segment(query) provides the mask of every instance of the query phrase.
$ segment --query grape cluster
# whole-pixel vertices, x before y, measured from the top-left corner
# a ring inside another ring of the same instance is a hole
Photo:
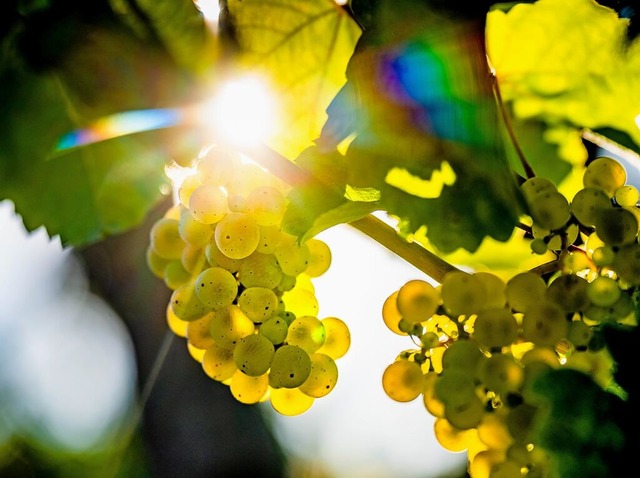
[[[626,184],[626,172],[620,163],[611,158],[601,157],[588,164],[584,176],[584,188],[569,202],[550,181],[536,177],[523,182],[522,189],[530,208],[533,236],[529,239],[534,252],[556,251],[556,258],[549,265],[554,267],[516,273],[505,279],[490,272],[448,272],[438,286],[420,279],[410,280],[385,300],[382,309],[383,322],[394,333],[410,337],[416,347],[401,352],[383,372],[382,385],[388,397],[400,402],[410,402],[421,396],[426,409],[435,419],[435,434],[441,446],[452,451],[467,451],[470,475],[474,477],[550,476],[549,454],[535,443],[535,427],[541,403],[532,384],[545,372],[562,367],[575,369],[589,375],[603,388],[612,384],[613,362],[605,346],[601,331],[603,324],[614,322],[636,327],[635,313],[640,282],[640,244],[638,240],[638,190]]]
[[[328,271],[331,261],[331,251],[327,244],[318,238],[311,238],[303,243],[280,228],[287,206],[287,185],[241,155],[217,147],[211,149],[197,161],[192,172],[183,181],[178,191],[179,202],[152,226],[146,258],[149,269],[173,291],[166,312],[168,325],[175,334],[185,338],[190,354],[201,363],[205,373],[213,379],[229,386],[231,393],[239,401],[248,405],[269,400],[276,411],[284,415],[298,415],[309,409],[315,400],[328,394],[335,387],[338,377],[336,362],[350,348],[350,332],[344,321],[337,317],[318,318],[319,308],[312,280]]]

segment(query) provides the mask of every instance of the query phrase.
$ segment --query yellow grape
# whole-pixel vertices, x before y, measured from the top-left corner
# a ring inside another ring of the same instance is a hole
[[[189,206],[189,201],[192,194],[195,189],[203,184],[202,177],[197,174],[193,174],[186,177],[182,182],[178,190],[178,195],[180,203],[187,210]]]
[[[248,195],[246,199],[246,210],[257,222],[260,226],[272,226],[280,224],[286,210],[287,204],[287,200],[280,190],[271,186],[261,186],[252,190]]]
[[[188,322],[186,333],[186,336],[188,343],[197,348],[202,349],[206,349],[214,344],[215,342],[210,333],[210,323],[212,319],[212,314],[210,313],[203,317],[194,321]]]
[[[524,380],[524,369],[511,355],[503,354],[495,354],[482,362],[478,369],[478,376],[485,386],[496,393],[502,395],[518,391]]]
[[[399,325],[403,317],[397,307],[397,298],[400,291],[397,290],[387,297],[383,304],[382,311],[382,317],[385,324],[391,331],[398,335],[402,335],[403,336],[408,335],[407,332],[400,330]]]
[[[225,193],[220,187],[210,184],[203,184],[195,189],[192,193],[189,199],[189,209],[192,216],[198,221],[206,225],[210,225],[218,223],[228,214],[228,201]]]
[[[259,333],[267,338],[275,345],[280,345],[285,341],[288,331],[288,324],[286,320],[279,316],[274,316],[260,324]]]
[[[411,323],[423,322],[430,318],[436,311],[440,303],[440,293],[434,286],[427,282],[422,280],[411,280],[406,283],[399,289],[397,297],[397,306],[398,310],[404,319]]]
[[[164,280],[165,284],[169,289],[174,290],[188,283],[192,280],[191,273],[184,268],[181,260],[173,260],[168,263],[164,270]]]
[[[154,223],[150,231],[150,242],[151,246],[157,255],[168,260],[180,259],[185,243],[179,232],[179,220],[163,217]]]
[[[270,401],[275,410],[282,415],[287,416],[295,416],[303,413],[310,409],[316,399],[303,393],[298,388],[281,388],[271,390]]]
[[[212,313],[212,319],[210,325],[210,333],[216,343],[223,348],[233,349],[241,338],[250,335],[254,333],[255,327],[254,323],[247,317],[237,305],[233,305],[220,309],[215,309]]]
[[[555,303],[548,300],[544,300],[536,304],[531,304],[527,309],[524,314],[522,322],[522,335],[524,340],[532,342],[538,346],[554,346],[558,341],[566,336],[568,329],[568,324],[563,309]]]
[[[206,264],[206,258],[203,250],[201,247],[197,246],[187,243],[183,251],[181,258],[181,262],[184,269],[190,273],[195,273],[196,274],[201,271]]]
[[[170,305],[174,314],[180,319],[186,321],[192,321],[202,317],[209,311],[204,304],[198,299],[195,292],[195,288],[193,283],[188,283],[174,290],[170,299]]]
[[[222,347],[214,343],[214,344],[207,348],[203,356],[202,365],[205,372],[209,377],[217,381],[222,382],[232,377],[233,375],[238,369],[233,357],[233,351]]]
[[[269,389],[269,384],[268,375],[264,374],[259,376],[251,376],[247,375],[240,370],[238,370],[231,376],[230,387],[232,395],[240,402],[246,404],[254,404],[260,402]]]
[[[238,279],[243,286],[248,287],[263,287],[271,289],[276,288],[283,278],[283,273],[273,254],[263,254],[255,252],[241,262],[238,271]]]
[[[263,322],[269,319],[276,313],[279,299],[271,289],[263,287],[250,287],[243,290],[238,297],[237,304],[250,319],[257,323]]]
[[[439,374],[435,372],[427,372],[424,376],[423,404],[428,412],[435,417],[444,417],[444,404],[437,396],[435,390],[435,384],[439,377]]]
[[[260,236],[256,251],[263,254],[273,254],[282,241],[282,233],[279,225],[272,226],[259,226]]]
[[[434,422],[434,430],[435,436],[439,444],[448,451],[455,452],[462,452],[476,445],[478,438],[476,429],[461,430],[454,427],[444,418],[436,418]]]
[[[547,286],[542,277],[532,272],[526,271],[517,274],[508,280],[506,286],[506,290],[507,302],[512,309],[518,312],[525,312],[530,305],[538,303],[545,297],[547,290]]]
[[[424,389],[424,377],[420,365],[415,362],[406,360],[398,360],[387,366],[383,373],[382,380],[382,385],[385,392],[391,399],[400,402],[409,402],[414,400],[421,394]]]
[[[321,321],[325,329],[326,338],[323,344],[316,352],[325,354],[336,360],[344,356],[350,348],[351,342],[351,338],[350,331],[347,325],[342,319],[335,317],[324,317]]]
[[[319,310],[319,304],[314,292],[307,290],[296,285],[292,290],[283,293],[282,298],[287,310],[293,313],[297,316],[315,316]]]
[[[518,335],[518,323],[510,310],[504,307],[498,308],[486,309],[480,312],[474,322],[473,329],[471,337],[479,343],[490,349],[503,347],[512,344],[516,339]]]
[[[237,273],[244,259],[233,259],[228,257],[220,251],[215,241],[211,241],[205,246],[204,253],[209,265],[221,267],[232,273]]]
[[[274,253],[278,263],[285,274],[293,276],[297,276],[303,273],[309,265],[310,251],[309,247],[305,244],[299,244],[297,237],[290,235],[283,235],[283,239],[276,249]]]
[[[454,271],[446,274],[442,282],[440,290],[443,306],[452,316],[467,315],[473,314],[484,308],[487,301],[487,297],[484,282],[473,274],[468,274],[461,271]]]
[[[456,401],[449,401],[445,403],[445,417],[451,425],[459,429],[464,430],[474,428],[478,425],[485,413],[486,407],[483,401],[478,396],[474,395],[467,400],[458,402]]]
[[[169,302],[166,308],[166,318],[167,324],[170,330],[176,335],[180,337],[184,338],[186,337],[187,327],[190,322],[183,320],[176,316]]]
[[[315,398],[319,398],[328,395],[334,388],[338,379],[338,369],[334,360],[328,355],[320,353],[315,353],[310,355],[311,363],[311,368],[309,376],[305,382],[298,387],[305,394]]]
[[[304,273],[311,277],[318,277],[324,274],[330,267],[332,259],[332,254],[328,244],[321,240],[316,238],[312,238],[306,241],[306,243],[310,253],[308,261],[308,265]]]
[[[215,227],[214,236],[216,244],[223,254],[232,259],[242,259],[251,255],[256,249],[258,245],[260,237],[260,229],[258,223],[250,216],[244,213],[228,213],[225,217],[218,222]]]
[[[173,260],[162,257],[158,254],[154,249],[150,242],[146,249],[146,255],[145,257],[147,266],[154,276],[158,278],[164,280],[164,273],[166,266]]]
[[[610,198],[614,195],[617,189],[625,185],[627,176],[624,167],[615,159],[603,156],[595,159],[588,164],[583,175],[583,183],[584,187],[591,187],[603,190]]]
[[[298,317],[290,324],[286,342],[291,345],[297,345],[310,354],[315,352],[324,344],[326,336],[326,331],[324,325],[321,320],[314,316],[308,315]]]

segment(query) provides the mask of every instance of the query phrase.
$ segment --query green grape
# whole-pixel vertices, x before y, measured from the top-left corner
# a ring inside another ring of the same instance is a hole
[[[286,210],[287,205],[287,201],[281,191],[274,187],[270,186],[261,186],[251,191],[246,198],[246,210],[261,226],[271,226],[280,224]]]
[[[211,312],[201,318],[187,323],[186,333],[186,337],[189,344],[199,349],[206,349],[215,344],[215,342],[210,334],[210,323],[212,319]]]
[[[304,243],[308,246],[309,252],[308,265],[304,272],[307,275],[313,278],[323,275],[330,267],[332,259],[331,249],[329,248],[328,244],[321,240],[316,238],[311,238]]]
[[[542,277],[532,272],[526,271],[517,274],[508,280],[506,284],[506,295],[509,306],[514,310],[518,312],[524,312],[527,308],[533,304],[539,303],[546,296],[547,287]]]
[[[203,184],[202,177],[198,174],[193,174],[186,177],[182,182],[179,187],[178,192],[178,196],[180,203],[184,208],[189,209],[189,204],[190,198],[194,190]]]
[[[308,315],[297,317],[290,325],[286,340],[287,344],[299,346],[309,354],[316,352],[324,343],[326,336],[326,331],[324,325],[321,320],[314,316]]]
[[[211,241],[206,245],[204,250],[205,256],[209,265],[221,267],[232,273],[237,273],[244,259],[233,259],[228,257],[220,251],[215,241]]]
[[[588,164],[585,170],[583,178],[583,183],[584,187],[590,187],[602,190],[611,198],[615,194],[616,190],[625,185],[626,181],[626,172],[624,168],[618,161],[613,158],[603,156],[596,158]]]
[[[621,320],[626,318],[631,315],[635,312],[635,303],[630,294],[622,293],[617,301],[612,306],[614,317]]]
[[[216,344],[224,348],[232,350],[241,338],[248,336],[254,333],[255,327],[254,323],[247,317],[237,305],[234,304],[221,309],[216,309],[212,311],[212,318],[210,324],[210,333]]]
[[[382,309],[382,317],[385,324],[389,330],[398,335],[408,335],[406,331],[401,330],[399,325],[403,317],[399,311],[397,305],[397,298],[400,291],[396,290],[384,301]]]
[[[278,298],[274,292],[270,289],[262,287],[250,287],[243,290],[238,297],[237,304],[249,318],[258,323],[263,322],[273,316],[277,309],[278,305]]]
[[[265,374],[269,370],[275,351],[273,343],[266,337],[260,334],[253,334],[240,338],[233,351],[233,357],[238,369],[247,375],[255,377]]]
[[[282,415],[287,416],[295,416],[303,413],[310,409],[316,399],[303,393],[298,388],[280,388],[271,390],[270,400],[273,408]]]
[[[548,246],[544,239],[536,238],[531,241],[530,246],[532,251],[536,254],[541,255],[545,254],[548,250]]]
[[[498,308],[487,309],[480,312],[474,322],[473,329],[471,336],[475,341],[489,349],[500,348],[512,344],[516,339],[518,335],[518,323],[510,310],[504,307]]]
[[[511,355],[503,354],[495,354],[483,361],[478,368],[478,378],[481,380],[485,387],[503,396],[509,393],[518,391],[524,380],[524,369]]]
[[[640,193],[636,187],[632,185],[624,185],[616,190],[614,194],[614,198],[617,204],[623,207],[633,207],[637,205],[640,198]]]
[[[528,202],[530,213],[534,223],[545,229],[552,230],[560,229],[568,222],[571,216],[569,203],[566,197],[561,193],[557,191],[547,191],[537,195]]]
[[[552,181],[547,178],[543,177],[534,177],[526,179],[520,186],[520,190],[528,201],[532,200],[540,194],[548,192],[555,192],[558,190],[556,185]]]
[[[166,267],[164,271],[164,280],[165,284],[169,289],[174,290],[181,286],[186,284],[192,280],[191,274],[184,268],[180,260],[172,260]]]
[[[482,282],[487,295],[484,307],[487,308],[500,308],[506,306],[506,284],[500,277],[492,273],[480,271],[475,273],[474,276]]]
[[[204,252],[204,250],[200,247],[187,243],[184,248],[181,257],[180,261],[184,269],[190,273],[197,273],[203,270],[206,263],[206,258]]]
[[[608,245],[613,246],[622,246],[635,243],[638,231],[638,221],[635,215],[628,210],[623,208],[615,208],[605,213],[599,214],[596,219],[595,228],[599,237]]]
[[[575,320],[570,322],[568,331],[567,335],[567,339],[573,344],[576,349],[586,349],[587,346],[590,340],[593,335],[593,331],[591,327],[590,327],[581,320]]]
[[[283,239],[276,249],[274,253],[278,263],[285,274],[293,276],[297,276],[303,273],[309,265],[310,251],[309,247],[305,244],[298,244],[296,236],[287,235],[283,235]]]
[[[214,344],[208,347],[203,355],[202,364],[205,373],[211,378],[217,381],[222,382],[229,379],[238,370],[233,357],[233,353],[231,350],[221,347],[214,343]]]
[[[560,340],[565,337],[568,330],[568,323],[563,309],[555,303],[549,300],[540,300],[540,302],[529,305],[524,313],[522,321],[522,335],[524,340],[532,342],[538,346],[553,346]]]
[[[415,362],[406,360],[398,360],[387,366],[383,373],[382,380],[382,385],[385,392],[391,399],[400,402],[409,402],[414,400],[421,394],[424,389],[424,380],[423,373],[419,364]]]
[[[195,291],[199,300],[208,307],[214,309],[224,308],[232,304],[236,298],[238,291],[238,284],[236,279],[232,273],[220,267],[209,267],[201,272],[197,277],[195,281]]]
[[[561,230],[556,233],[549,232],[546,237],[547,245],[548,249],[558,251],[562,249],[575,242],[578,236],[579,232],[579,226],[576,224],[569,224],[568,227]]]
[[[179,319],[189,322],[200,318],[209,312],[205,305],[197,298],[194,283],[188,283],[174,290],[170,299],[170,305],[173,312]]]
[[[281,346],[276,350],[272,360],[269,376],[269,383],[274,389],[283,388],[296,388],[303,384],[309,376],[311,369],[311,360],[309,354],[299,346],[286,344]]]
[[[587,291],[589,284],[587,280],[574,274],[564,274],[557,277],[548,285],[547,294],[548,298],[563,308],[565,312],[569,313],[584,310],[589,304],[589,297]]]
[[[146,253],[145,257],[147,266],[154,276],[160,279],[164,280],[164,272],[167,265],[173,260],[167,259],[161,256],[154,250],[153,246],[149,243],[146,249]]]
[[[473,340],[457,340],[445,349],[442,358],[442,366],[444,371],[456,370],[461,371],[469,375],[473,376],[478,365],[486,358],[479,348],[477,343]]]
[[[230,389],[233,396],[240,402],[246,404],[254,404],[260,402],[266,394],[269,389],[269,382],[268,375],[264,374],[259,376],[251,376],[247,375],[240,370],[237,370],[232,376],[230,380]]]
[[[297,286],[291,290],[283,293],[282,298],[287,310],[293,313],[297,316],[316,316],[319,310],[319,304],[314,292],[308,290]]]
[[[260,237],[260,228],[256,221],[249,215],[242,213],[228,213],[225,217],[218,222],[215,227],[214,236],[216,244],[223,254],[232,259],[243,259],[251,255],[256,249],[258,245]]]
[[[634,243],[619,248],[612,263],[612,268],[616,271],[620,278],[630,285],[635,286],[640,285],[640,244]]]
[[[201,247],[206,246],[212,238],[214,233],[214,230],[210,224],[206,224],[197,220],[189,210],[185,208],[182,208],[178,227],[181,238],[188,244]]]
[[[277,226],[259,226],[260,233],[260,237],[256,251],[263,254],[273,254],[282,241],[282,233],[279,225]]]
[[[191,194],[189,201],[189,209],[192,216],[198,221],[206,225],[216,224],[226,216],[228,212],[228,201],[225,193],[220,187],[210,184],[203,184],[195,189]]]
[[[606,276],[597,276],[592,282],[588,283],[586,291],[589,300],[595,305],[599,307],[610,307],[620,298],[621,294],[620,288],[616,280]]]
[[[428,412],[435,417],[444,417],[444,404],[437,396],[435,390],[435,386],[440,376],[437,372],[429,372],[424,375],[423,404]]]
[[[465,403],[476,397],[476,385],[474,375],[458,369],[445,369],[440,375],[434,386],[434,391],[436,396],[445,406],[450,403],[452,404]]]
[[[562,263],[566,273],[576,274],[582,271],[590,271],[592,265],[586,253],[580,250],[576,250],[576,252],[570,252],[564,256]]]
[[[438,335],[434,332],[426,332],[420,336],[420,342],[423,349],[432,349],[440,345],[440,339]]]
[[[351,344],[351,338],[350,331],[346,323],[338,317],[329,316],[321,319],[321,321],[325,329],[326,336],[323,345],[316,351],[319,353],[325,354],[335,360],[339,359],[345,355],[349,349]]]
[[[610,197],[602,190],[594,188],[584,188],[576,193],[573,198],[570,206],[572,215],[583,225],[587,227],[591,227],[595,226],[596,219],[599,215],[612,209]]]
[[[285,342],[288,331],[288,324],[285,319],[279,316],[274,316],[262,323],[259,328],[259,333],[267,338],[275,345],[279,345]]]
[[[534,406],[527,403],[523,403],[511,409],[509,414],[505,417],[506,424],[509,432],[514,439],[519,442],[530,443],[529,438],[534,426],[536,422],[536,412],[539,410]]]
[[[180,259],[185,243],[179,232],[179,220],[170,218],[164,217],[154,223],[150,231],[150,243],[153,250],[157,255],[165,259],[171,260]]]
[[[474,395],[467,400],[462,402],[447,402],[444,409],[445,417],[451,425],[459,429],[463,430],[475,428],[480,422],[485,413],[486,407],[482,400],[478,396]]]
[[[244,287],[262,287],[270,289],[277,288],[283,277],[283,273],[274,255],[270,254],[263,254],[255,252],[241,262],[238,272],[238,279]]]
[[[487,300],[487,296],[483,280],[480,279],[474,275],[459,271],[454,271],[446,274],[442,282],[440,290],[443,306],[452,316],[469,315],[476,313],[485,307]]]
[[[338,368],[333,358],[325,354],[319,353],[310,354],[311,364],[311,368],[309,376],[305,382],[299,386],[299,390],[305,394],[315,398],[320,398],[325,396],[333,390],[338,380]]]
[[[287,292],[293,290],[297,283],[297,277],[287,275],[283,274],[280,282],[277,287],[277,292],[282,293]]]
[[[616,253],[612,247],[605,245],[606,246],[599,247],[594,250],[592,254],[592,259],[595,265],[602,267],[611,265],[614,261]]]
[[[404,284],[399,290],[397,296],[397,309],[404,319],[411,323],[416,323],[425,321],[431,317],[436,311],[440,302],[440,295],[438,290],[432,285],[425,281],[424,280],[411,280]]]

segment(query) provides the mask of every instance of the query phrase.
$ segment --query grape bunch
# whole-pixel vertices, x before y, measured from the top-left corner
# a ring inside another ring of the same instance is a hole
[[[350,332],[344,321],[332,316],[321,318],[312,280],[326,272],[331,265],[331,251],[326,243],[315,237],[302,242],[297,237],[283,231],[281,225],[287,206],[288,185],[236,152],[214,147],[200,158],[178,188],[178,201],[152,227],[146,256],[148,268],[173,291],[166,310],[167,324],[175,334],[186,339],[188,349],[194,359],[198,360],[209,377],[228,386],[233,396],[245,405],[269,401],[275,410],[284,415],[298,415],[308,410],[316,399],[327,395],[335,387],[338,377],[337,361],[350,348]]]
[[[534,383],[545,372],[561,368],[574,369],[588,375],[604,389],[613,383],[613,362],[602,336],[603,325],[614,323],[635,327],[640,285],[640,245],[638,241],[638,189],[626,183],[626,171],[614,158],[599,157],[586,166],[582,188],[569,202],[551,182],[541,178],[532,178],[523,183],[522,190],[530,209],[531,235],[526,237],[535,253],[555,252],[555,258],[543,268],[518,272],[505,278],[487,271],[467,272],[455,270],[447,273],[439,285],[419,279],[410,280],[387,297],[382,307],[382,317],[387,327],[396,334],[410,337],[415,346],[400,353],[382,374],[382,386],[388,397],[399,402],[410,402],[421,396],[426,409],[434,418],[435,436],[443,447],[454,452],[467,451],[469,472],[472,477],[553,476],[552,463],[548,453],[536,440],[535,428],[542,411],[540,397],[536,395]]]

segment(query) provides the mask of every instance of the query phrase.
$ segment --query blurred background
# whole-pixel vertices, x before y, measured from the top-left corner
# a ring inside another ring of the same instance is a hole
[[[424,275],[350,226],[337,226],[318,235],[331,246],[334,261],[328,272],[314,280],[321,318],[332,315],[345,319],[352,333],[351,351],[337,362],[341,376],[335,389],[301,416],[285,417],[276,413],[269,403],[249,407],[234,401],[227,387],[209,379],[189,353],[185,342],[168,331],[164,314],[170,290],[147,270],[144,256],[150,225],[164,212],[164,204],[142,226],[126,234],[113,237],[82,250],[64,249],[41,228],[28,235],[10,200],[0,201],[0,359],[0,477],[206,477],[438,478],[465,476],[466,455],[447,452],[434,440],[432,419],[419,400],[405,404],[393,402],[382,391],[381,374],[401,350],[412,347],[408,338],[390,333],[380,317],[384,299],[408,280]]]

